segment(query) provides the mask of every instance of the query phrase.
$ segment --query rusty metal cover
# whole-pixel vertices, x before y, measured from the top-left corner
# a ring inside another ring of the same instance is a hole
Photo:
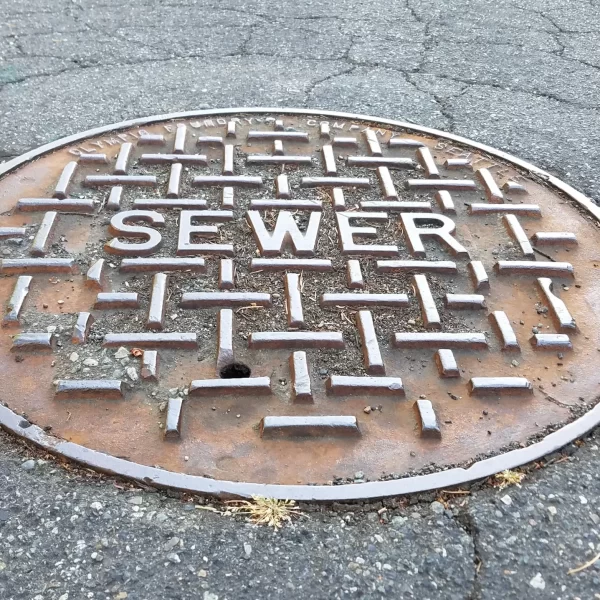
[[[240,109],[160,116],[101,128],[55,142],[3,165],[0,175],[1,298],[5,308],[0,346],[2,382],[0,420],[4,427],[55,452],[95,467],[158,485],[218,494],[259,494],[298,499],[339,499],[383,496],[460,483],[535,459],[590,429],[599,420],[597,371],[600,323],[597,304],[600,297],[598,208],[575,190],[537,168],[487,147],[438,131],[371,117],[297,110]]]

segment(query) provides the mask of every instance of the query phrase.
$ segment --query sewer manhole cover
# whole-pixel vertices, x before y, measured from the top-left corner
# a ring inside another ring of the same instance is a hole
[[[292,498],[352,498],[381,496],[459,483],[526,462],[562,445],[596,424],[598,332],[597,300],[600,296],[597,207],[568,186],[531,166],[486,147],[450,135],[402,123],[352,115],[255,109],[161,116],[99,129],[56,142],[4,165],[0,186],[1,296],[5,306],[0,344],[2,383],[0,418],[6,428],[61,454],[99,468],[161,485],[217,493],[255,493]]]

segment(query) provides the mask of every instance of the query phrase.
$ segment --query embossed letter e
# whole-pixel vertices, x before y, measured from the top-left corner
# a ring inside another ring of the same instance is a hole
[[[319,212],[310,212],[309,221],[305,232],[301,232],[291,213],[287,211],[279,211],[274,230],[270,234],[265,226],[262,216],[258,211],[247,211],[247,220],[253,231],[261,255],[266,256],[280,255],[286,246],[290,246],[293,254],[299,256],[314,256],[321,217]]]

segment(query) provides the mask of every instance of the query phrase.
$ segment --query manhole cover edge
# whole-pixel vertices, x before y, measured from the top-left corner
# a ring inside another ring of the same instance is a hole
[[[298,501],[341,501],[374,499],[393,496],[398,496],[452,487],[489,477],[502,471],[524,465],[556,451],[600,425],[600,402],[593,409],[532,445],[479,461],[468,468],[454,468],[429,474],[392,480],[330,486],[326,485],[291,485],[236,482],[177,473],[135,463],[56,438],[37,426],[31,424],[7,407],[0,404],[0,427],[9,432],[51,453],[106,474],[120,476],[148,485],[188,492],[217,496],[250,497],[254,495]]]
[[[500,471],[526,464],[555,451],[585,434],[600,424],[600,403],[585,414],[529,446],[478,461],[468,468],[451,468],[445,471],[394,480],[329,486],[319,485],[289,485],[242,483],[177,473],[131,462],[52,436],[39,427],[28,423],[20,416],[7,407],[0,404],[0,427],[48,451],[105,473],[126,477],[145,484],[205,494],[249,497],[254,494],[283,499],[327,501],[369,499],[400,495],[454,486],[490,476]],[[232,108],[172,113],[135,119],[92,129],[65,137],[30,151],[0,165],[0,177],[22,165],[52,151],[84,139],[104,133],[141,125],[197,117],[245,113],[272,113],[296,115],[316,115],[356,120],[378,124],[385,124],[415,132],[447,139],[460,144],[464,144],[501,159],[542,178],[548,185],[565,194],[600,223],[600,209],[591,200],[568,184],[533,165],[502,151],[460,136],[406,122],[364,115],[314,109],[262,108]]]

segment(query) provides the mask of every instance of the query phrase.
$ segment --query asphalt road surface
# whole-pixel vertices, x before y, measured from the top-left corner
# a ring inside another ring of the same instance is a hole
[[[373,3],[355,0],[307,1],[211,0],[133,1],[0,0],[0,161],[63,136],[129,118],[192,109],[241,106],[309,107],[369,114],[436,127],[500,148],[550,171],[600,202],[600,2],[593,0],[497,0],[488,3],[463,0],[412,0]],[[0,596],[1,600],[158,599],[384,598],[449,599],[600,599],[600,561],[574,574],[567,573],[600,553],[599,432],[531,470],[520,487],[473,489],[469,495],[442,496],[447,508],[433,494],[363,506],[303,508],[305,515],[278,533],[246,523],[243,519],[196,508],[198,500],[136,489],[124,483],[64,467],[0,433]]]

